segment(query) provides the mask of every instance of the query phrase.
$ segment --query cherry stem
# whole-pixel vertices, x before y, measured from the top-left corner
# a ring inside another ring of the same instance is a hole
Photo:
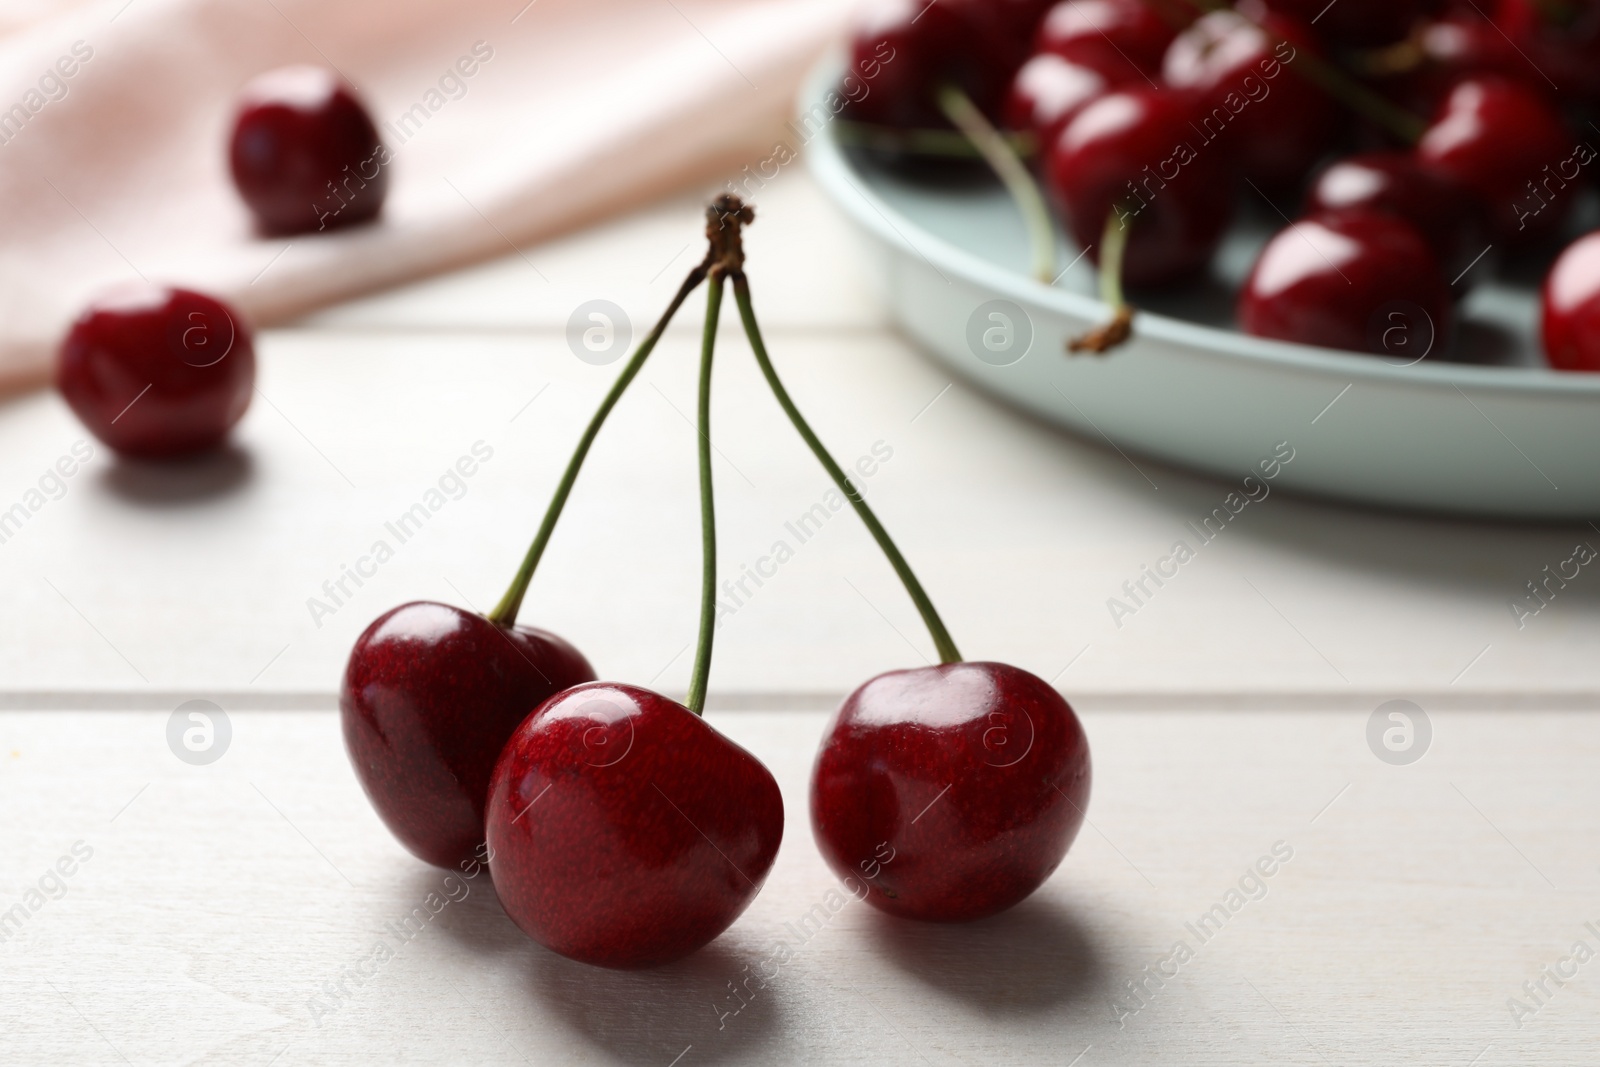
[[[1184,0],[1200,12],[1232,10],[1257,26],[1276,48],[1287,42],[1295,50],[1294,69],[1303,77],[1354,111],[1383,127],[1408,145],[1416,145],[1426,128],[1426,123],[1419,117],[1356,80],[1335,64],[1294,45],[1268,30],[1259,20],[1239,12],[1224,0]]]
[[[983,158],[969,137],[956,130],[917,128],[904,129],[837,118],[834,123],[836,139],[843,145],[914,155],[958,159]],[[1033,156],[1038,150],[1037,138],[1030,131],[1001,131],[1000,135],[1016,155],[1025,158]]]
[[[709,257],[690,271],[660,319],[639,345],[600,404],[579,441],[549,504],[539,529],[512,583],[488,618],[498,625],[508,627],[514,625],[525,594],[566,503],[587,455],[603,424],[624,392],[637,375],[676,312],[687,297],[707,276],[710,261]]]
[[[1123,263],[1131,229],[1131,214],[1125,216],[1115,203],[1108,212],[1103,232],[1098,265],[1098,277],[1101,300],[1113,311],[1109,321],[1068,342],[1068,352],[1086,351],[1102,354],[1124,343],[1131,335],[1133,308],[1126,301],[1122,286]]]
[[[760,368],[775,397],[797,431],[838,488],[850,502],[892,566],[918,610],[934,642],[942,664],[961,662],[961,655],[931,601],[909,565],[858,489],[831,456],[798,409],[776,373],[763,342],[753,309],[747,276],[742,271],[730,272],[737,304],[747,337]]]
[[[724,283],[722,271],[713,271],[707,287],[707,307],[702,339],[698,389],[698,464],[702,542],[702,578],[701,607],[696,652],[686,702],[687,708],[696,715],[703,715],[712,656],[716,615],[716,590],[717,572],[715,518],[714,512],[710,409],[713,355]]]
[[[943,113],[974,146],[1006,188],[1020,212],[1032,246],[1034,275],[1049,286],[1055,277],[1055,235],[1051,218],[1037,184],[1005,136],[993,126],[967,95],[956,87],[946,85],[938,91],[938,101]]]

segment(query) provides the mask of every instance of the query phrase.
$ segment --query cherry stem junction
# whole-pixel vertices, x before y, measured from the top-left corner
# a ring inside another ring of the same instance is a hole
[[[763,342],[753,309],[747,276],[740,271],[731,274],[735,297],[746,334],[760,368],[775,397],[797,431],[838,488],[850,502],[890,563],[916,606],[931,636],[942,663],[961,662],[961,655],[931,601],[909,565],[858,489],[834,460],[798,409],[776,373]]]
[[[514,625],[527,589],[551,537],[589,451],[602,426],[622,395],[640,371],[676,312],[691,292],[706,278],[711,261],[708,253],[707,259],[690,271],[661,317],[625,365],[588,424],[549,503],[541,524],[509,588],[488,617],[493,623],[508,627]]]
[[[938,93],[938,102],[944,114],[978,151],[1006,188],[1021,214],[1032,247],[1034,275],[1047,286],[1054,282],[1056,241],[1054,227],[1043,197],[1030,172],[1006,137],[995,128],[966,94],[954,86],[943,86]]]

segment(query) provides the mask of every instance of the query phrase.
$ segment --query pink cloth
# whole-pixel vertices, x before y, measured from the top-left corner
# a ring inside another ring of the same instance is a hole
[[[344,298],[510,251],[694,181],[711,179],[769,150],[802,76],[843,23],[846,0],[64,0],[13,7],[0,21],[0,394],[48,382],[55,345],[88,297],[109,283],[144,277],[200,288],[234,302],[258,325],[269,325]],[[331,63],[358,86],[393,155],[388,203],[377,225],[289,239],[258,239],[228,177],[225,154],[232,99],[241,84],[261,71],[293,62]]]

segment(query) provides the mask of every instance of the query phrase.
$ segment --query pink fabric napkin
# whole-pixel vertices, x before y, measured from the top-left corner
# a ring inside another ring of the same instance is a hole
[[[48,382],[55,345],[88,297],[108,284],[140,277],[201,288],[233,302],[258,325],[269,325],[341,299],[521,247],[696,180],[713,178],[769,150],[804,72],[840,30],[849,0],[58,0],[16,6],[0,22],[0,394]],[[359,87],[392,154],[389,200],[377,225],[294,238],[258,238],[227,174],[226,147],[234,92],[260,71],[295,62],[331,64]]]

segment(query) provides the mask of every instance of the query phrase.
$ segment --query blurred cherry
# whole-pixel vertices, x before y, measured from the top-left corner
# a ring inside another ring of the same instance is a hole
[[[1523,245],[1555,232],[1564,220],[1578,191],[1583,146],[1568,131],[1550,104],[1537,92],[1507,78],[1480,76],[1462,80],[1448,94],[1417,146],[1419,161],[1451,178],[1477,195],[1491,238],[1499,242]]]
[[[1317,160],[1332,148],[1341,130],[1342,111],[1326,91],[1309,80],[1295,64],[1301,53],[1316,54],[1313,38],[1304,24],[1278,13],[1264,13],[1258,24],[1237,11],[1219,10],[1207,14],[1174,39],[1161,68],[1168,85],[1197,92],[1202,102],[1195,122],[1209,145],[1213,138],[1223,152],[1237,157],[1242,174],[1269,193],[1285,189],[1299,182]]]
[[[1580,238],[1564,250],[1551,267],[1544,281],[1541,293],[1541,328],[1544,351],[1550,365],[1558,369],[1572,371],[1600,371],[1600,230]]]
[[[301,65],[272,70],[250,81],[239,93],[230,147],[231,170],[236,186],[264,233],[278,235],[318,231],[367,221],[379,214],[387,188],[389,155],[356,91],[334,72],[320,67]]]
[[[92,302],[72,325],[58,352],[56,383],[62,395],[79,419],[98,439],[122,454],[147,458],[172,458],[204,451],[218,446],[248,407],[253,390],[255,359],[250,328],[236,311],[219,300],[190,290],[137,283],[111,290]]]
[[[1329,165],[1317,176],[1306,194],[1305,209],[1309,213],[1362,207],[1398,216],[1414,224],[1428,240],[1447,276],[1454,279],[1484,251],[1484,240],[1476,219],[1476,203],[1469,192],[1441,173],[1422,167],[1411,153],[1398,151],[1377,151],[1348,156]]]
[[[1172,26],[1145,0],[1065,0],[1050,7],[1039,26],[1035,47],[1038,52],[1058,55],[1102,74],[1110,83],[1118,85],[1137,81],[1147,83],[1159,74],[1163,57],[1175,34]]]
[[[1354,209],[1308,215],[1275,235],[1263,249],[1238,298],[1238,319],[1249,334],[1305,344],[1373,353],[1406,365],[1436,352],[1448,329],[1449,294],[1436,259],[1423,234],[1403,218],[1370,210]]]
[[[1030,58],[1017,72],[1005,108],[1005,125],[1011,129],[1033,131],[1040,156],[1044,158],[1066,124],[1085,106],[1105,93],[1111,86],[1107,79],[1095,70],[1051,53],[1041,53]]]
[[[1096,262],[1107,219],[1115,205],[1120,219],[1131,227],[1123,272],[1124,280],[1133,285],[1155,285],[1173,281],[1205,269],[1232,216],[1232,196],[1222,150],[1199,139],[1193,124],[1197,102],[1194,94],[1131,85],[1106,94],[1077,112],[1053,146],[1047,162],[1049,182],[1063,209],[1070,232]]]

